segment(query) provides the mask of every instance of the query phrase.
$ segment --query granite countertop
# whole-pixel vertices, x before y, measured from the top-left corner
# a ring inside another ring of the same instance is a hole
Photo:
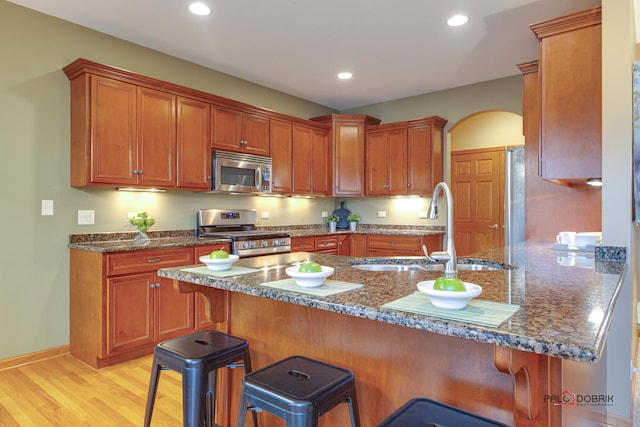
[[[441,274],[436,271],[379,272],[358,270],[351,267],[350,262],[355,262],[356,258],[306,253],[293,253],[240,259],[235,265],[259,269],[259,272],[225,278],[181,271],[182,267],[158,270],[160,276],[198,284],[316,308],[421,330],[582,362],[597,363],[600,358],[627,264],[619,255],[625,248],[602,248],[594,258],[583,257],[587,260],[571,266],[559,264],[566,254],[555,252],[551,243],[526,242],[512,247],[508,253],[502,250],[489,251],[478,258],[502,261],[506,259],[516,269],[491,271],[459,271],[459,277],[464,281],[478,284],[484,288],[480,299],[520,305],[519,309],[509,320],[495,328],[380,308],[382,305],[413,293],[419,281],[434,279]],[[261,286],[262,283],[288,278],[284,271],[287,266],[309,259],[336,268],[331,279],[347,282],[365,284],[362,288],[328,297],[317,297]],[[360,259],[359,262],[379,262],[373,259]]]
[[[213,244],[220,242],[229,242],[229,239],[195,237],[195,230],[171,230],[169,231],[151,231],[147,233],[151,239],[150,243],[143,245],[138,244],[133,240],[137,233],[133,232],[124,232],[81,234],[70,235],[68,248],[98,252],[114,252],[153,249],[164,249]],[[258,228],[267,231],[285,231],[293,237],[301,237],[324,236],[334,234],[371,234],[417,236],[440,234],[444,232],[442,227],[415,226],[361,225],[355,233],[348,230],[339,230],[335,233],[330,233],[328,227],[319,225],[311,226],[282,226],[260,227]]]

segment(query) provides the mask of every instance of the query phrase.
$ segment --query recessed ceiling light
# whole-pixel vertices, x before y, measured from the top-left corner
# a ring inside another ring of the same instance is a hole
[[[205,16],[210,14],[211,12],[210,8],[205,4],[200,2],[191,3],[188,7],[191,13],[195,14],[196,15]]]
[[[349,72],[339,72],[337,76],[338,78],[343,80],[347,80],[352,78],[352,74]]]
[[[469,19],[467,16],[459,14],[453,16],[447,20],[447,24],[450,26],[459,26],[463,25],[467,23]]]

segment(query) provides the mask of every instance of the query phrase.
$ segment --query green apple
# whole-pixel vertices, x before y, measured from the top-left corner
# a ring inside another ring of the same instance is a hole
[[[299,268],[299,272],[309,273],[313,273],[322,272],[322,268],[321,265],[316,262],[306,262],[302,264],[301,264]]]
[[[221,249],[213,251],[209,254],[209,258],[212,259],[225,259],[229,258],[229,254],[222,248]]]
[[[463,292],[467,290],[464,284],[460,279],[456,278],[449,278],[441,276],[436,279],[433,288],[434,290]]]
[[[144,212],[140,212],[136,215],[140,218],[147,218],[148,216],[147,212],[143,211]]]
[[[138,218],[140,217],[136,218],[135,217],[134,222],[135,226],[140,228],[145,226],[145,219],[143,218]]]
[[[146,217],[144,221],[146,226],[149,227],[155,224],[155,219],[150,217]]]

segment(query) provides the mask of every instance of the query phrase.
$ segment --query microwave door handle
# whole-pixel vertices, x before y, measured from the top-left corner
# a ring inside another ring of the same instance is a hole
[[[256,185],[256,190],[259,192],[262,187],[262,176],[261,167],[257,167],[255,171]]]

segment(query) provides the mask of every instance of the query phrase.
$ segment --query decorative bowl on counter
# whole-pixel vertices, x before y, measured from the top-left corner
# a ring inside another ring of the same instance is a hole
[[[285,269],[286,274],[291,277],[295,280],[297,285],[303,287],[318,287],[322,285],[326,278],[332,275],[334,271],[334,268],[326,266],[321,266],[322,270],[321,272],[299,272],[299,265],[294,265],[289,267]]]
[[[137,231],[139,232],[133,240],[138,244],[147,245],[150,241],[150,239],[146,233],[149,228],[155,224],[160,219],[156,217],[137,217],[126,218],[127,223]]]
[[[421,281],[416,285],[419,291],[429,296],[431,303],[436,307],[447,309],[461,309],[467,306],[468,302],[473,298],[479,296],[483,289],[478,285],[466,282],[463,282],[466,288],[466,291],[452,291],[434,290],[433,288],[435,280]]]
[[[210,258],[209,255],[200,256],[199,260],[207,266],[209,270],[216,271],[222,271],[229,270],[234,262],[235,262],[239,259],[239,255],[229,254],[229,258]]]

